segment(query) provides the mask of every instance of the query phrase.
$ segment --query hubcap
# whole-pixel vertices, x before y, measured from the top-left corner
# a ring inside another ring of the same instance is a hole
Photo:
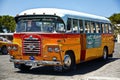
[[[71,59],[69,55],[65,55],[64,60],[64,66],[65,68],[69,68],[71,64]]]
[[[103,56],[105,60],[107,57],[107,53],[105,49],[104,51],[104,56]]]

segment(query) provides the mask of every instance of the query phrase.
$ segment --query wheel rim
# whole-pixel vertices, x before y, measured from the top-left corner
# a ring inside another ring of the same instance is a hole
[[[64,68],[68,69],[69,68],[70,68],[72,61],[70,56],[69,55],[65,55],[64,60]]]
[[[103,58],[106,59],[107,58],[107,54],[106,50],[104,50],[104,54]]]

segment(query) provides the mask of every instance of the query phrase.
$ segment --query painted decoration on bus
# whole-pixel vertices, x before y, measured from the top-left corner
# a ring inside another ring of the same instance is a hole
[[[97,34],[87,34],[87,39],[86,37],[87,41],[86,39],[87,43],[87,48],[94,48],[102,46],[101,45],[101,35]]]

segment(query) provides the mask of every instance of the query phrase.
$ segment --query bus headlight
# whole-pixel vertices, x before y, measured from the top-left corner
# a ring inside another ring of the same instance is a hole
[[[13,46],[13,48],[12,49],[16,51],[18,49],[17,46]]]
[[[48,46],[47,50],[49,51],[47,52],[54,52],[58,53],[60,50],[59,46]]]
[[[60,51],[58,47],[55,47],[54,50],[55,52],[59,52]]]
[[[48,47],[48,52],[52,52],[53,50],[53,48],[52,47]]]
[[[55,57],[53,57],[53,61],[57,61],[57,58]]]
[[[12,47],[10,46],[7,47],[8,50],[12,50]]]
[[[8,45],[7,47],[8,51],[12,50],[17,51],[18,50],[18,46],[16,45]]]

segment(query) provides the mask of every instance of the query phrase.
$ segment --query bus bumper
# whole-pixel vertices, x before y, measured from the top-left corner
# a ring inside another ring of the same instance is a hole
[[[27,66],[33,66],[46,65],[52,65],[50,66],[54,65],[57,66],[62,65],[60,61],[46,61],[32,60],[20,60],[14,59],[10,59],[10,62],[14,62],[16,64],[25,64]]]

